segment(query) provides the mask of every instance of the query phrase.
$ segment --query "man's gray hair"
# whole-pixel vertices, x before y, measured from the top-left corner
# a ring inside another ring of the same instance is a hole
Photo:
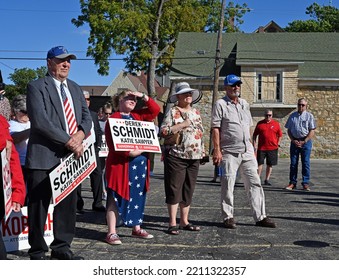
[[[26,95],[22,94],[15,96],[12,101],[12,109],[15,114],[19,112],[27,112],[26,103]]]
[[[272,113],[273,116],[273,112],[272,109],[265,109],[265,115],[269,113]]]

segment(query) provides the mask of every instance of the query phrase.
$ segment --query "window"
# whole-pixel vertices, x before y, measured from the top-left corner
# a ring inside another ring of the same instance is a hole
[[[280,71],[270,71],[267,70],[263,71],[257,72],[256,77],[256,102],[265,103],[273,103],[282,102],[282,72]]]

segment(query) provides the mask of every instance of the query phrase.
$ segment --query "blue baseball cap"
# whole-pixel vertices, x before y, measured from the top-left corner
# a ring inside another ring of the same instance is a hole
[[[65,47],[61,46],[57,46],[50,49],[47,54],[47,59],[57,58],[62,59],[68,57],[70,57],[70,59],[76,59],[76,56],[73,54],[68,52],[68,51]]]
[[[236,84],[242,84],[242,82],[240,78],[240,77],[237,76],[233,74],[232,74],[225,76],[224,85],[227,86],[232,86]]]

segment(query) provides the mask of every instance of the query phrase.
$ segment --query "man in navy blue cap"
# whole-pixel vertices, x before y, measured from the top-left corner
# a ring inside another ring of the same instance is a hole
[[[61,46],[57,46],[50,49],[47,54],[47,59],[57,58],[60,59],[68,58],[71,59],[76,59],[76,56],[73,54],[69,53],[67,49],[65,47]]]
[[[92,119],[80,86],[68,78],[71,62],[76,56],[70,53],[62,46],[57,46],[49,50],[47,54],[47,64],[48,72],[46,76],[37,80],[30,82],[27,87],[27,110],[31,123],[31,128],[26,158],[28,198],[28,217],[29,235],[28,240],[31,247],[28,252],[31,259],[36,260],[46,259],[45,253],[48,252],[48,247],[44,239],[44,228],[47,216],[47,211],[52,195],[49,174],[60,162],[60,160],[72,152],[77,159],[84,153],[82,142],[85,136],[89,134],[92,124]],[[52,259],[75,259],[70,247],[75,233],[77,193],[73,191],[58,204],[54,207],[53,218],[53,229],[54,239],[50,246]]]
[[[226,76],[224,81],[226,96],[216,101],[212,115],[212,139],[214,147],[213,156],[213,163],[217,165],[221,164],[222,169],[221,186],[221,207],[223,222],[224,226],[229,229],[236,229],[236,224],[234,218],[234,188],[238,171],[240,171],[249,198],[254,220],[257,226],[275,228],[276,224],[266,216],[264,191],[257,171],[258,167],[253,146],[251,142],[250,128],[253,124],[251,115],[249,105],[245,100],[239,97],[242,82],[239,76],[233,74]]]

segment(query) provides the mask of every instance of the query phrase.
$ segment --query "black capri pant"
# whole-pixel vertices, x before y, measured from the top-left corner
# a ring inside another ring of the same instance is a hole
[[[192,199],[195,188],[197,178],[200,164],[200,159],[182,159],[166,153],[164,160],[164,169],[165,187],[166,203],[171,205],[179,203],[188,206],[191,204]]]

